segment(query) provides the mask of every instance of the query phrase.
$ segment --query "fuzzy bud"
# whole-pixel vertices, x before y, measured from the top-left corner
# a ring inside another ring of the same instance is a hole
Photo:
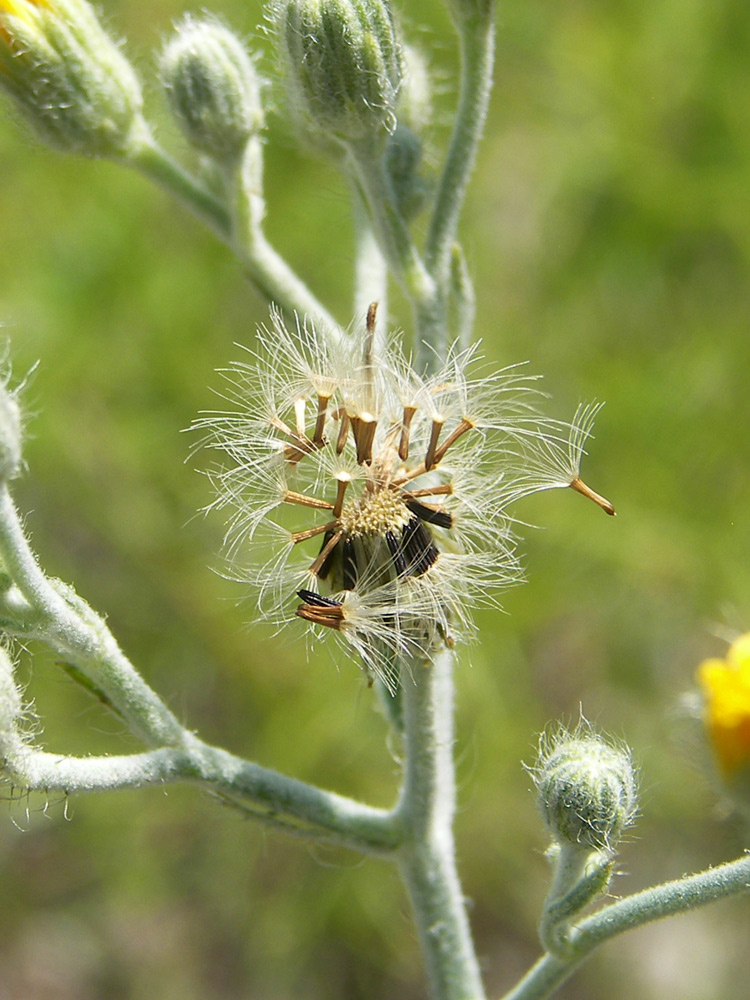
[[[43,142],[57,149],[95,156],[119,155],[126,151],[134,124],[139,121],[142,104],[141,90],[133,69],[100,24],[91,6],[83,0],[0,0],[0,86],[8,92]]]
[[[637,809],[637,788],[634,768],[628,749],[613,746],[587,728],[580,728],[573,733],[563,731],[551,738],[543,738],[538,763],[533,772],[541,814],[555,841],[561,844],[568,844],[587,850],[612,850],[621,837],[624,829],[632,823]]]
[[[22,460],[22,421],[21,412],[16,395],[8,389],[6,385],[0,381],[0,482],[6,482],[14,478],[19,473]]]
[[[343,143],[353,143],[392,133],[396,123],[395,108],[402,77],[401,45],[387,0],[282,0],[276,11],[283,60],[286,66],[291,112],[300,118],[309,133],[327,133]]]
[[[237,37],[219,23],[209,20],[197,21],[187,18],[182,23],[163,51],[160,63],[161,76],[171,110],[185,136],[194,147],[219,161],[234,160],[241,156],[249,138],[263,127],[264,117],[260,94],[260,81],[251,57]]]

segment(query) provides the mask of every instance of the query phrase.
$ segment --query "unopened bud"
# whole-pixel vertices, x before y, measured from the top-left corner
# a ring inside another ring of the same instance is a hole
[[[264,118],[260,95],[260,81],[251,57],[237,37],[219,23],[209,20],[196,21],[187,17],[163,51],[160,64],[161,75],[171,110],[185,136],[194,147],[218,161],[233,160],[241,156],[249,138],[263,127]]]
[[[626,827],[632,823],[637,809],[637,785],[633,763],[627,749],[613,746],[587,728],[580,727],[575,733],[562,732],[551,738],[543,738],[538,762],[533,772],[541,814],[555,841],[589,850],[610,850],[616,845]]]
[[[402,78],[401,45],[387,0],[280,0],[276,12],[282,55],[288,78],[290,112],[300,118],[307,131],[328,133],[345,144],[386,135],[394,130],[396,122],[395,106]]]
[[[140,87],[132,67],[102,28],[91,6],[83,0],[0,0],[0,86],[8,92],[43,142],[58,149],[96,156],[117,155],[125,151],[134,124],[140,117],[142,102]]]

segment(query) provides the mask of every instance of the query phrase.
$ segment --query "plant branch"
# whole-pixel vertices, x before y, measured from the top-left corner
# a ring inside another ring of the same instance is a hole
[[[700,873],[656,886],[625,898],[603,908],[572,927],[568,941],[569,955],[565,958],[548,954],[542,957],[517,986],[504,996],[503,1000],[545,1000],[575,971],[595,948],[617,935],[658,919],[686,912],[715,901],[750,889],[750,854]]]
[[[386,170],[382,151],[376,143],[364,142],[350,147],[350,161],[368,207],[374,230],[384,257],[415,308],[426,305],[434,298],[435,286],[412,239],[408,225],[398,206],[391,180]]]
[[[484,992],[457,870],[452,826],[455,809],[455,777],[453,757],[453,695],[452,654],[446,650],[430,662],[416,659],[402,667],[405,756],[403,786],[396,812],[404,831],[404,843],[399,853],[401,871],[409,893],[434,1000],[482,1000]]]
[[[24,534],[19,517],[5,483],[0,488],[0,560],[26,602],[28,610],[18,623],[6,622],[6,631],[11,635],[42,640],[85,675],[96,689],[101,691],[117,710],[133,734],[150,746],[176,745],[181,742],[184,730],[172,712],[140,676],[123,653],[105,623],[69,588],[57,581],[50,581],[39,567]]]
[[[352,184],[352,205],[356,246],[353,315],[356,322],[363,322],[371,303],[378,302],[376,322],[375,354],[379,357],[385,355],[388,303],[388,266],[381,250],[361,191],[357,185]]]
[[[6,779],[27,790],[66,793],[104,791],[186,781],[198,784],[239,805],[261,822],[292,829],[297,835],[316,840],[324,839],[365,853],[388,854],[398,847],[400,837],[399,826],[392,814],[315,787],[244,760],[218,748],[208,745],[184,729],[181,747],[164,747],[139,754],[79,758],[45,752],[26,744],[18,734],[3,734],[0,744]]]
[[[248,152],[233,181],[233,199],[231,208],[169,156],[156,141],[144,122],[141,128],[134,130],[131,143],[123,162],[136,169],[174,197],[210,228],[212,232],[233,250],[248,277],[264,297],[290,314],[308,315],[334,329],[338,328],[335,321],[288,264],[268,242],[262,229],[265,206],[262,195],[262,145],[260,136],[253,136],[248,145]]]
[[[475,13],[460,17],[457,24],[461,59],[459,104],[449,148],[438,185],[425,247],[425,260],[428,270],[439,284],[444,285],[449,277],[452,248],[457,239],[458,224],[469,180],[474,167],[478,147],[484,129],[492,84],[495,45],[494,2],[478,5]]]
[[[255,134],[249,139],[244,156],[228,179],[227,188],[230,206],[231,226],[228,241],[249,277],[268,299],[289,313],[296,313],[322,324],[333,334],[340,330],[336,321],[268,241],[263,230],[266,205],[263,192],[263,147],[261,135]]]

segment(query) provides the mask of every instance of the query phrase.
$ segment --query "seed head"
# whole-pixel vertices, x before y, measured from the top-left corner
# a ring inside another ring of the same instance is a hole
[[[453,351],[441,371],[426,377],[416,371],[396,344],[375,357],[375,306],[371,306],[365,328],[335,338],[302,322],[291,332],[277,313],[261,332],[258,353],[228,369],[226,397],[236,410],[206,414],[198,423],[209,445],[224,453],[229,462],[213,472],[217,495],[214,506],[229,510],[227,545],[233,576],[257,586],[260,611],[280,623],[291,619],[290,598],[299,595],[296,616],[353,645],[363,658],[366,672],[394,688],[393,662],[398,655],[430,658],[439,647],[471,632],[471,604],[493,599],[496,588],[518,582],[521,576],[508,504],[518,493],[517,453],[538,447],[543,457],[549,450],[546,422],[536,413],[532,382],[513,368],[489,376],[469,374],[476,367],[474,351]]]

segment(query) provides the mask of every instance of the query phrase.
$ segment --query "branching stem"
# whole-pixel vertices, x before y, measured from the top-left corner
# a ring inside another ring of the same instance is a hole
[[[296,313],[313,317],[334,331],[338,327],[334,319],[287,263],[269,243],[262,229],[265,207],[262,192],[262,140],[257,134],[250,139],[245,157],[232,179],[230,205],[217,196],[170,157],[155,140],[146,123],[134,132],[131,144],[124,162],[135,168],[174,197],[202,221],[225,243],[233,250],[249,278],[264,297],[290,314]]]
[[[453,757],[453,654],[445,650],[429,664],[417,659],[402,667],[405,756],[403,785],[397,813],[403,828],[405,840],[398,856],[403,877],[409,893],[433,996],[437,1000],[482,1000],[484,992],[457,870],[452,826],[455,809],[455,777]]]
[[[506,995],[502,1000],[546,1000],[576,970],[595,948],[617,935],[656,920],[688,911],[715,901],[750,889],[750,854],[739,859],[694,875],[656,886],[625,898],[602,909],[573,926],[568,939],[569,954],[564,957],[547,954],[540,959],[519,984]]]

